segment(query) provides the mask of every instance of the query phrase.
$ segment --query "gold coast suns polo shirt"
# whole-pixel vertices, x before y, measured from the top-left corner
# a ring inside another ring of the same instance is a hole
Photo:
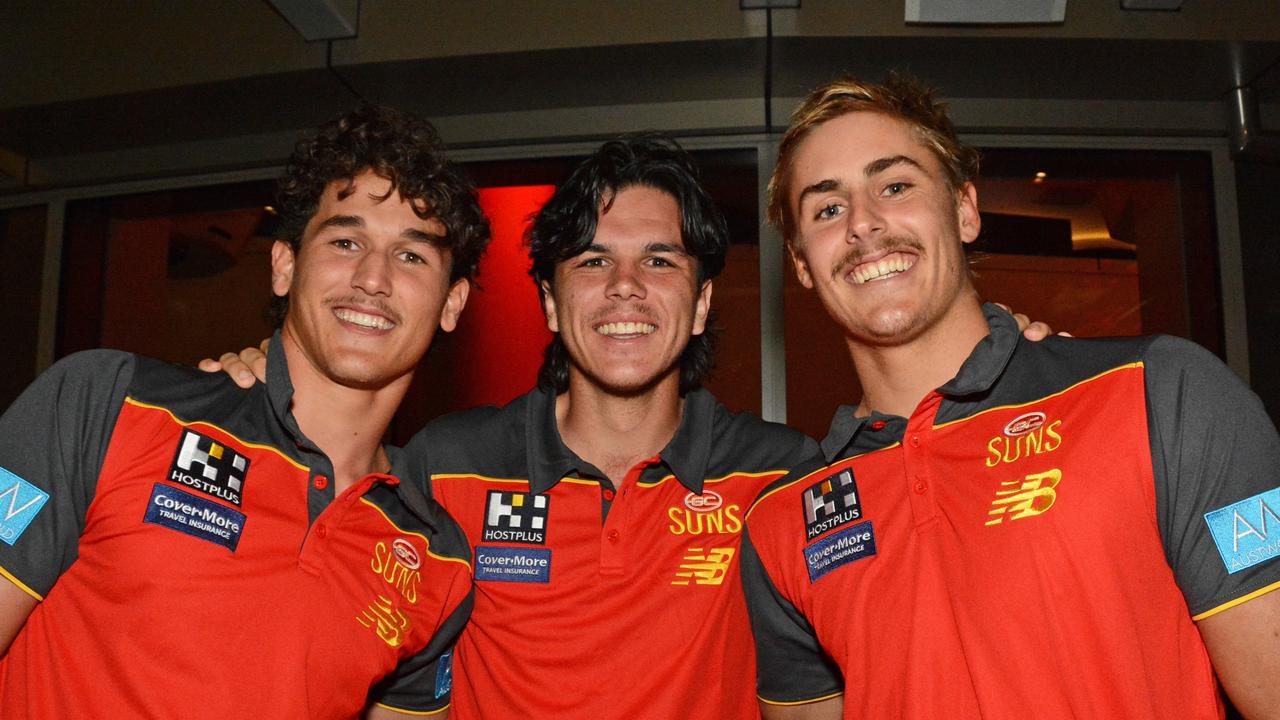
[[[433,496],[458,520],[474,550],[476,602],[471,621],[458,641],[454,666],[453,719],[482,718],[687,718],[711,720],[755,717],[754,657],[738,567],[744,512],[761,489],[818,449],[812,441],[785,427],[728,411],[703,390],[685,397],[682,424],[661,454],[634,467],[616,491],[598,469],[574,455],[559,438],[554,395],[537,389],[501,409],[481,408],[432,422],[405,450],[427,466]]]
[[[0,574],[40,601],[0,663],[0,717],[207,718],[351,718],[371,699],[397,709],[428,714],[447,705],[448,662],[437,662],[464,621],[470,604],[469,554],[458,528],[414,486],[389,475],[369,475],[335,498],[330,462],[299,431],[288,409],[293,393],[278,341],[270,353],[269,385],[241,391],[219,377],[118,352],[96,351],[65,358],[39,378],[0,419]]]
[[[801,703],[844,693],[844,717],[1129,718],[1205,718],[1223,713],[1212,669],[1194,621],[1280,587],[1279,441],[1258,399],[1221,363],[1197,345],[1169,337],[1026,342],[1007,313],[987,306],[990,331],[953,380],[923,399],[910,417],[856,417],[842,407],[823,446],[827,467],[785,479],[766,491],[748,515],[743,568],[760,654],[760,695],[771,704]]]

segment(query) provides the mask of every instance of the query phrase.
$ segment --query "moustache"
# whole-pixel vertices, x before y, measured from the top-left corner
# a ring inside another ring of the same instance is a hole
[[[922,243],[911,237],[895,237],[886,237],[874,247],[854,246],[834,266],[832,272],[832,278],[837,279],[853,267],[865,261],[868,256],[904,251],[911,251],[922,255],[924,251]]]
[[[330,308],[337,306],[349,306],[356,310],[376,312],[383,315],[397,325],[401,324],[401,315],[383,301],[375,297],[352,295],[334,298],[326,298],[323,302],[324,306]]]

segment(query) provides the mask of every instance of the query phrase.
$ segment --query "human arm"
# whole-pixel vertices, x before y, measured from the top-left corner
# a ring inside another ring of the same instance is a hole
[[[198,364],[199,369],[208,372],[225,372],[238,386],[247,389],[257,382],[265,382],[267,370],[266,355],[271,338],[263,340],[257,348],[249,347],[242,349],[238,354],[231,352],[225,353],[216,360],[209,358],[202,359]]]
[[[0,579],[0,658],[4,655],[15,636],[25,623],[30,613],[37,605],[37,600],[13,582],[7,579]]]
[[[762,701],[759,704],[762,720],[841,720],[843,709],[842,697],[834,697],[813,702],[795,705],[780,705],[772,704]]]
[[[1199,621],[1198,625],[1216,672],[1233,704],[1243,717],[1251,720],[1280,718],[1280,672],[1280,592],[1271,592]]]

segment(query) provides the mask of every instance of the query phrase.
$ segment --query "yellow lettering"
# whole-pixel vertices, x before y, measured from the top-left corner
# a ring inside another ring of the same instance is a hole
[[[1052,439],[1044,443],[1044,450],[1048,452],[1056,450],[1061,445],[1062,437],[1054,429],[1062,424],[1062,420],[1056,420],[1045,428],[1045,433]]]
[[[742,527],[742,521],[740,515],[734,513],[740,513],[741,509],[739,505],[734,504],[726,507],[725,511],[727,519],[726,526],[726,530],[731,533],[737,533],[741,531]]]
[[[1001,452],[996,448],[1001,438],[998,436],[993,438],[988,442],[987,449],[991,456],[985,460],[985,465],[988,467],[996,467],[1001,461]]]
[[[389,552],[386,544],[382,542],[378,542],[375,546],[373,556],[371,563],[372,569],[376,574],[380,574],[384,571],[389,559]]]
[[[684,510],[674,507],[669,509],[668,514],[672,522],[669,528],[670,532],[676,535],[682,535],[687,533],[688,531],[683,521]]]
[[[1039,454],[1041,451],[1041,441],[1043,436],[1043,432],[1040,428],[1023,436],[1026,446],[1023,454],[1028,457],[1033,454]]]

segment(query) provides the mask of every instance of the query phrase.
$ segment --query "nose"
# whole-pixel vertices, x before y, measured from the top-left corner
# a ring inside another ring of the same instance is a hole
[[[365,293],[372,296],[380,295],[388,297],[391,293],[391,260],[381,253],[375,252],[369,252],[362,255],[357,262],[353,272],[351,283],[352,287],[361,290]]]
[[[608,297],[619,300],[640,299],[645,298],[646,290],[642,269],[638,263],[619,262],[612,268],[606,288],[606,293]]]
[[[855,201],[851,202],[849,222],[849,241],[870,241],[885,231],[885,222],[875,202],[870,200]]]

